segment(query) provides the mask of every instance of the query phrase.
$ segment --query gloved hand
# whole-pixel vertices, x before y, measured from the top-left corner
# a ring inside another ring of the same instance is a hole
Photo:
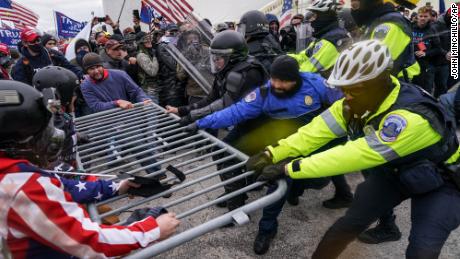
[[[282,178],[287,175],[286,174],[286,166],[290,161],[290,159],[285,159],[276,164],[264,167],[261,173],[256,180],[261,181],[273,181]]]
[[[179,124],[181,127],[186,126],[192,123],[193,121],[190,115],[190,114],[188,115],[183,117],[179,120]]]
[[[129,225],[135,222],[140,221],[150,216],[157,218],[162,215],[168,213],[168,212],[165,208],[161,207],[155,207],[153,208],[142,208],[134,210],[133,212],[123,225]]]
[[[84,144],[90,143],[91,141],[88,135],[84,133],[77,133],[77,144],[81,145]]]
[[[273,165],[271,156],[268,151],[262,151],[252,156],[248,159],[246,163],[246,167],[247,171],[254,171],[256,172],[256,176],[260,175],[261,172],[264,167],[271,165]]]
[[[184,130],[187,132],[194,133],[198,131],[198,126],[196,122],[194,122],[186,126],[186,128]]]

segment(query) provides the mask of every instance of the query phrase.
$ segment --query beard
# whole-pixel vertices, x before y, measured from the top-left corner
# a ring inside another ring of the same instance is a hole
[[[300,88],[302,84],[303,83],[299,80],[295,85],[294,87],[289,90],[285,90],[279,91],[272,87],[270,89],[271,94],[272,94],[276,97],[282,99],[289,98],[293,96],[297,93]]]

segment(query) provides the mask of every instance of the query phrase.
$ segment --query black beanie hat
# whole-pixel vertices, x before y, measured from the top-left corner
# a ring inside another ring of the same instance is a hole
[[[91,52],[91,53],[86,54],[83,58],[82,65],[85,71],[87,71],[90,67],[98,65],[103,65],[103,61],[100,55]]]
[[[277,57],[272,64],[271,67],[270,73],[272,78],[278,79],[284,81],[294,81],[298,82],[301,80],[299,72],[299,65],[297,61],[293,58],[287,55],[284,55]]]
[[[42,46],[45,46],[48,42],[52,40],[56,42],[57,44],[57,41],[55,37],[49,34],[44,34],[41,38],[41,42]]]
[[[83,46],[87,46],[91,52],[91,48],[88,42],[89,41],[87,41],[83,39],[78,39],[75,44],[75,54],[76,54],[78,49]]]

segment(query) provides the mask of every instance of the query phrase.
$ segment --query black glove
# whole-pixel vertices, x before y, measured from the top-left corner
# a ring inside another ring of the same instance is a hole
[[[77,136],[77,142],[79,145],[84,144],[90,143],[91,141],[88,135],[84,133],[78,133]]]
[[[267,166],[263,169],[260,175],[258,176],[257,180],[260,181],[269,181],[269,182],[282,178],[286,175],[286,171],[285,167],[290,161],[290,159],[285,159],[276,164]]]
[[[190,114],[188,115],[183,117],[179,120],[179,124],[181,127],[186,126],[192,123],[193,121],[190,115]]]
[[[135,222],[140,221],[148,217],[149,216],[156,218],[163,214],[168,213],[168,212],[165,208],[161,207],[156,207],[152,208],[146,208],[136,209],[130,216],[123,225],[127,226]]]
[[[196,122],[194,122],[190,124],[185,127],[187,128],[183,129],[187,132],[194,133],[198,131],[198,127]]]
[[[246,167],[247,171],[255,171],[257,177],[261,172],[264,167],[271,165],[273,165],[272,160],[267,151],[262,151],[252,156],[248,159],[246,163]]]

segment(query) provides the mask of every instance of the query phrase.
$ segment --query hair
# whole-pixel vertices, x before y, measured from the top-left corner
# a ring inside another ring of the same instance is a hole
[[[426,6],[424,6],[418,9],[418,14],[427,13],[429,13],[431,16],[432,12],[432,9]]]

